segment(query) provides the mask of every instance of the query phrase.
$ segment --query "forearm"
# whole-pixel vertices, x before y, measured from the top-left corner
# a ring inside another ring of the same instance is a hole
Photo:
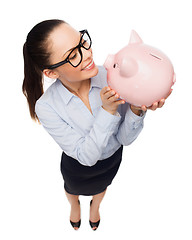
[[[118,132],[116,136],[119,143],[125,146],[131,144],[138,136],[143,128],[144,123],[143,122],[145,115],[145,111],[143,114],[143,111],[135,112],[137,111],[133,112],[131,109],[131,106],[128,106],[128,108],[126,112],[124,121],[120,124]],[[138,115],[142,115],[143,116],[138,116]]]
[[[110,138],[113,134],[113,133],[117,131],[119,123],[119,122],[121,118],[120,116],[116,116],[109,113],[101,108],[99,113],[95,120],[95,121],[90,131],[86,136],[82,138],[77,142],[74,153],[75,153],[75,158],[82,164],[88,166],[93,166],[100,158],[103,153],[103,151],[105,151]]]

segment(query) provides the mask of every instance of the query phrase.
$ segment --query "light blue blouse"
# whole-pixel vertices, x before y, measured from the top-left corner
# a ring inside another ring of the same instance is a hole
[[[100,96],[100,92],[103,87],[107,86],[107,72],[103,66],[98,66],[99,71],[97,75],[91,79],[91,84],[89,92],[89,98],[92,114],[85,105],[80,98],[75,95],[65,88],[58,78],[39,99],[36,103],[35,110],[38,117],[45,130],[49,133],[67,155],[72,157],[78,161],[83,165],[88,166],[92,166],[96,164],[98,160],[103,160],[109,157],[122,145],[129,145],[137,138],[143,127],[143,122],[145,114],[141,117],[136,115],[132,112],[128,103],[118,106],[118,115],[113,115],[102,108],[102,102]]]

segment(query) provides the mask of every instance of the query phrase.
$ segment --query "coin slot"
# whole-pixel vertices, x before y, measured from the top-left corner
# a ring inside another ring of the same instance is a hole
[[[162,60],[160,57],[154,54],[150,53],[151,56],[156,58],[160,60]]]

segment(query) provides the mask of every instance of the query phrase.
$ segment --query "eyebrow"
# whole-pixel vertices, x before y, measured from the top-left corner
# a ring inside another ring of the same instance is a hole
[[[68,51],[63,54],[63,57],[70,51],[74,49],[75,47],[72,48],[68,50]]]
[[[74,47],[73,47],[66,52],[64,53],[62,57],[64,57],[66,54],[67,53],[77,47],[78,45]],[[82,35],[80,32],[80,40]]]

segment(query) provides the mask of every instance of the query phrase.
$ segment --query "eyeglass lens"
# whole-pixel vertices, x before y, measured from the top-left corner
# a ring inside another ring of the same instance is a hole
[[[75,48],[73,51],[72,51],[68,57],[69,62],[74,66],[76,66],[81,62],[82,58],[82,53],[81,55],[80,50],[81,52],[80,47]],[[91,44],[90,38],[89,37],[87,33],[84,33],[83,37],[82,35],[81,46],[84,48],[88,50],[90,48]]]

